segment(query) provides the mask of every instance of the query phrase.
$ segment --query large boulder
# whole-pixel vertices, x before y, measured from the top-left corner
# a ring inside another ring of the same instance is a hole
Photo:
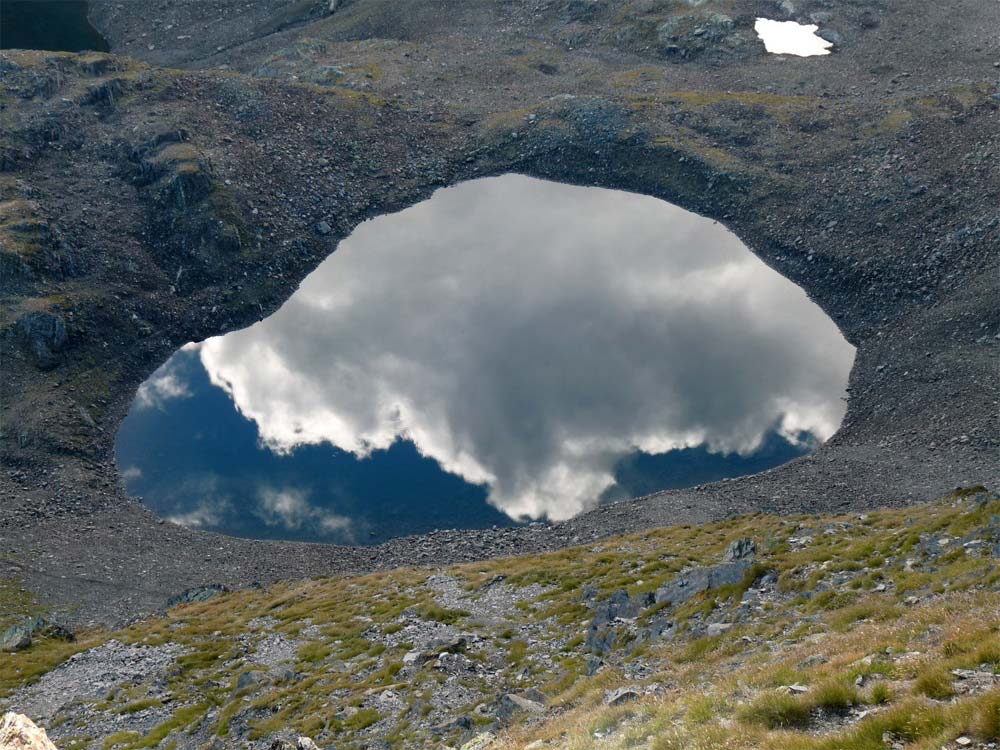
[[[0,747],[4,750],[57,750],[55,745],[50,741],[44,729],[40,728],[24,715],[12,712],[7,712],[0,719]]]
[[[699,593],[726,586],[741,583],[752,564],[757,547],[755,542],[747,537],[732,541],[724,552],[721,563],[716,565],[692,568],[682,572],[655,592],[655,603],[676,606],[683,604]]]
[[[545,712],[545,704],[527,697],[510,693],[501,697],[497,712],[498,719],[507,719],[519,711],[532,714],[541,714]]]
[[[613,647],[621,631],[621,624],[634,620],[645,610],[655,603],[651,592],[631,597],[626,590],[622,589],[617,591],[607,600],[599,604],[588,629],[586,644],[587,650],[594,654],[602,655],[608,653]]]
[[[75,640],[74,634],[64,626],[41,617],[29,617],[22,622],[11,626],[0,634],[0,652],[10,652],[23,650],[28,648],[32,645],[33,637],[37,635],[67,641]]]
[[[755,541],[749,538],[743,538],[732,541],[723,554],[722,563],[729,563],[751,558],[755,555],[757,548]]]
[[[31,354],[37,367],[43,370],[51,370],[59,363],[59,355],[67,342],[67,334],[63,320],[59,316],[46,312],[33,312],[21,316],[16,323],[16,334],[23,347]]]
[[[32,632],[25,624],[21,623],[8,627],[0,636],[0,652],[13,652],[23,650],[29,648],[32,643]]]
[[[702,592],[740,583],[753,563],[747,558],[735,562],[690,569],[679,574],[673,579],[655,592],[655,604],[668,603],[672,606],[679,606]]]

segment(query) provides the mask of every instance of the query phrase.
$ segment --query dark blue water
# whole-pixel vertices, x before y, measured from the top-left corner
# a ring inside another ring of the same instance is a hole
[[[260,442],[256,424],[239,413],[227,392],[211,383],[196,349],[178,352],[158,373],[158,377],[171,377],[186,393],[131,412],[119,431],[117,456],[131,493],[142,497],[145,503],[162,516],[193,527],[251,538],[374,544],[397,536],[450,528],[482,528],[516,525],[514,520],[488,503],[488,487],[472,484],[442,469],[435,460],[421,456],[411,441],[401,439],[361,460],[328,444],[301,446],[286,454],[275,453]],[[794,443],[772,430],[753,454],[713,453],[703,446],[654,455],[635,451],[619,460],[614,469],[615,483],[601,495],[604,502],[764,471],[808,452],[816,440],[804,432]]]
[[[133,410],[118,432],[118,462],[125,470],[129,488],[159,514],[189,525],[245,537],[371,543],[398,536],[443,528],[477,528],[513,524],[511,518],[486,503],[487,490],[441,470],[436,461],[419,455],[411,441],[398,441],[362,460],[326,444],[301,446],[284,456],[261,445],[256,424],[239,414],[227,392],[211,384],[197,351],[179,351],[158,374],[173,377],[189,395],[162,400],[152,407]]]
[[[76,52],[87,50],[107,52],[109,47],[106,41],[87,19],[88,3],[82,0],[1,0],[0,5],[0,49],[29,49]]]
[[[129,489],[161,515],[189,526],[242,536],[366,544],[433,529],[502,526],[534,519],[562,520],[605,502],[767,470],[805,453],[832,434],[842,417],[844,389],[854,353],[834,325],[799,289],[760,262],[724,227],[657,200],[613,191],[577,188],[510,175],[460,184],[406,211],[367,222],[339,246],[276,314],[252,327],[182,349],[144,384],[118,436],[117,458]]]

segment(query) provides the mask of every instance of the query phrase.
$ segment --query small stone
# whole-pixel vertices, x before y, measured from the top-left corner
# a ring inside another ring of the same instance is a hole
[[[484,750],[492,744],[495,738],[495,735],[489,732],[485,732],[485,733],[478,735],[461,746],[460,750]]]
[[[310,738],[306,736],[298,736],[296,744],[297,750],[319,750],[317,744]]]
[[[610,706],[615,706],[636,700],[641,696],[637,689],[630,687],[621,687],[606,693],[604,699],[604,704]]]
[[[972,745],[973,741],[968,737],[963,735],[956,739],[956,743],[961,747],[967,747]]]
[[[710,623],[706,629],[706,635],[713,637],[721,635],[727,631],[732,627],[732,623]]]
[[[799,667],[805,669],[814,667],[819,665],[824,664],[828,661],[826,657],[820,654],[813,654],[808,657],[799,663]]]
[[[499,715],[505,718],[510,716],[518,710],[536,714],[540,714],[545,712],[545,707],[543,704],[515,694],[510,693],[505,695],[501,698]]]
[[[319,221],[315,226],[316,231],[321,235],[327,235],[331,233],[332,229],[331,225],[325,221]]]

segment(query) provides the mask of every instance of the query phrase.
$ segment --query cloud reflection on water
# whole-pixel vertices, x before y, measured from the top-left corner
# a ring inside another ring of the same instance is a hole
[[[828,317],[797,287],[759,261],[725,227],[656,199],[614,191],[574,187],[507,174],[438,191],[431,200],[361,225],[275,315],[245,330],[208,340],[199,349],[211,381],[229,392],[240,412],[257,423],[261,438],[276,453],[326,441],[361,458],[402,438],[472,484],[488,483],[491,503],[513,516],[566,518],[592,506],[613,482],[615,461],[637,450],[652,454],[705,443],[713,451],[751,453],[776,421],[788,437],[807,430],[824,440],[835,431],[844,413],[843,395],[854,352]],[[287,502],[279,507],[292,514],[302,504]]]

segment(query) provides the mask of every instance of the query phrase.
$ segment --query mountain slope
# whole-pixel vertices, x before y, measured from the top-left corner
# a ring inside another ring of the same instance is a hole
[[[922,506],[837,517],[753,515],[701,526],[672,527],[551,553],[452,566],[435,571],[404,569],[379,574],[284,583],[214,596],[117,631],[84,633],[75,644],[48,638],[0,661],[0,690],[6,704],[40,722],[60,748],[270,747],[275,740],[307,734],[322,747],[469,747],[846,748],[980,746],[1000,740],[1000,498],[977,487]]]

